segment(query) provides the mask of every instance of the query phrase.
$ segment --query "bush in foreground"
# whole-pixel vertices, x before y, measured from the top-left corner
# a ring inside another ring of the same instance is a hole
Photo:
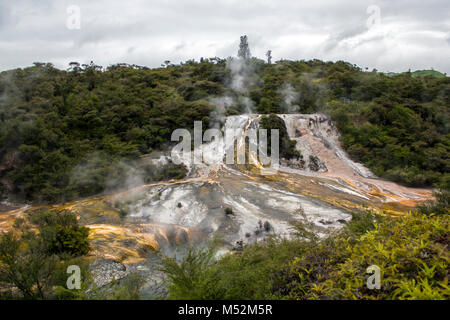
[[[163,269],[168,273],[171,283],[169,288],[170,298],[177,299],[446,299],[450,298],[450,290],[448,286],[448,251],[450,219],[448,215],[425,215],[421,213],[409,213],[402,217],[392,217],[376,218],[372,214],[366,213],[353,220],[340,232],[323,239],[315,237],[289,240],[273,238],[263,243],[246,246],[243,251],[226,255],[217,261],[213,259],[214,249],[193,250],[178,264],[174,258],[165,258]],[[381,290],[368,290],[366,283],[367,279],[366,268],[375,264],[381,268]]]

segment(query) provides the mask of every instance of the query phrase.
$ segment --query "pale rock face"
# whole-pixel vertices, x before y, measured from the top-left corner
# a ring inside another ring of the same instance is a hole
[[[430,197],[430,191],[402,187],[390,182],[377,179],[370,170],[350,159],[340,145],[338,131],[331,120],[323,114],[279,114],[285,123],[290,138],[296,141],[296,148],[304,155],[302,159],[280,159],[280,169],[275,175],[263,176],[256,171],[248,171],[244,166],[225,163],[226,148],[223,137],[213,143],[204,143],[200,147],[206,161],[198,164],[186,163],[189,168],[188,178],[182,180],[162,182],[140,187],[140,198],[128,197],[129,192],[112,196],[129,204],[129,213],[121,227],[138,229],[156,248],[172,250],[184,242],[204,241],[218,235],[222,236],[224,248],[232,248],[238,241],[251,242],[263,239],[271,232],[288,238],[293,232],[293,222],[307,220],[322,230],[342,228],[343,222],[351,220],[350,211],[367,207],[380,208],[384,202],[412,202]],[[226,117],[222,131],[233,129],[237,135],[237,146],[243,146],[248,129],[258,129],[262,115],[247,114]],[[165,156],[161,156],[152,163],[162,164],[175,159]],[[0,217],[0,227],[9,225],[7,220]],[[225,214],[225,208],[232,209],[233,215]],[[262,228],[266,221],[270,228]],[[74,206],[83,207],[83,201]]]
[[[279,115],[285,122],[290,138],[297,141],[297,148],[302,154],[307,163],[306,167],[312,171],[326,172],[328,169],[326,162],[326,158],[322,154],[317,152],[317,150],[326,149],[333,151],[336,156],[341,160],[343,165],[350,167],[356,174],[366,178],[375,176],[370,170],[362,165],[351,160],[346,153],[341,147],[339,141],[339,133],[331,120],[326,115],[320,114],[312,114],[308,115],[298,114],[283,114]],[[312,170],[310,169],[317,166],[311,163],[311,157],[318,158],[318,170]]]
[[[348,207],[337,205],[342,197],[351,202],[357,207],[362,203],[390,201],[399,196],[395,184],[389,185],[389,189],[375,178],[372,172],[362,165],[352,161],[341,147],[339,141],[339,133],[331,120],[323,114],[281,114],[277,115],[284,120],[290,138],[297,142],[296,147],[303,155],[302,159],[280,159],[281,170],[269,179],[263,176],[247,172],[240,167],[225,162],[226,151],[223,137],[214,143],[204,143],[201,147],[204,159],[215,160],[198,164],[186,163],[190,168],[189,178],[182,183],[162,185],[148,188],[147,195],[144,200],[134,203],[131,216],[141,218],[155,224],[176,225],[199,231],[206,239],[220,233],[227,247],[260,240],[272,232],[285,237],[291,236],[293,229],[293,222],[306,219],[320,229],[337,229],[352,218]],[[249,129],[258,129],[261,115],[253,114],[226,117],[222,132],[231,129],[237,133],[236,146],[243,146],[246,134]],[[414,191],[410,194],[401,193],[405,199],[415,198]],[[224,214],[225,208],[232,208],[233,215]],[[267,231],[262,226],[265,222],[271,226]],[[378,190],[379,195],[370,194],[374,190]],[[287,183],[276,183],[277,178]],[[301,183],[304,187],[296,187]]]

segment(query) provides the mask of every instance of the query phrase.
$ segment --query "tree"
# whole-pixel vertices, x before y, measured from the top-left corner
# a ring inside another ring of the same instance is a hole
[[[240,59],[247,60],[251,57],[248,41],[247,35],[245,35],[240,37],[240,43],[239,47],[238,56]]]
[[[45,248],[49,255],[55,254],[60,255],[67,254],[71,256],[79,256],[87,254],[89,251],[89,240],[88,242],[89,229],[85,227],[79,226],[76,215],[67,211],[57,213],[48,211],[30,213],[29,221],[39,227],[39,236],[42,241]]]
[[[286,126],[283,120],[275,114],[266,115],[260,118],[260,128],[268,130],[268,134],[267,138],[269,151],[271,147],[271,129],[275,129],[279,130],[279,146],[280,148],[279,153],[281,157],[288,159],[296,158],[301,160],[302,156],[301,154],[296,148],[296,141],[289,138],[287,131]]]
[[[268,50],[266,54],[268,62],[268,64],[271,64],[272,60],[272,54],[271,56],[272,51],[270,50]]]
[[[59,258],[56,256],[47,254],[44,242],[33,231],[28,231],[20,237],[11,232],[1,236],[0,241],[0,282],[4,282],[14,286],[21,292],[24,298],[29,299],[45,299],[48,295],[53,283],[53,277]]]
[[[75,72],[76,73],[80,71],[81,70],[80,65],[80,63],[78,62],[70,62],[69,65],[69,69],[68,67],[67,71]]]
[[[53,285],[58,285],[58,274],[64,261],[86,254],[89,250],[88,234],[89,232],[87,228],[79,226],[75,215],[69,212],[63,212],[59,213],[44,211],[32,213],[24,219],[16,219],[14,230],[0,236],[0,281],[16,287],[25,299],[45,299],[51,297]]]

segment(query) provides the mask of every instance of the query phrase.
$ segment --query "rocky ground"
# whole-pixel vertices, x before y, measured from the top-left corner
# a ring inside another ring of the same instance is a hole
[[[144,299],[158,299],[163,298],[167,295],[166,282],[166,278],[164,274],[155,267],[159,265],[155,260],[150,264],[151,259],[145,263],[130,264],[126,265],[114,260],[104,259],[99,259],[91,264],[90,268],[96,286],[101,287],[106,286],[114,281],[124,281],[126,277],[133,273],[137,273],[143,276],[145,282],[142,287],[142,295]]]

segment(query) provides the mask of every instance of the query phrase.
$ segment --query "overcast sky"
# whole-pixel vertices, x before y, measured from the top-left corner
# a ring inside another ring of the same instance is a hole
[[[295,0],[250,1],[246,0],[128,0],[124,1],[100,0],[0,0],[0,70],[28,66],[35,62],[50,62],[59,68],[66,68],[70,60],[88,64],[91,60],[103,66],[121,62],[157,67],[166,60],[176,63],[190,59],[218,56],[223,58],[236,55],[240,35],[248,34],[252,55],[265,59],[265,52],[271,48],[274,61],[284,59],[299,60],[316,58],[329,61],[345,60],[364,68],[395,72],[431,68],[450,74],[450,0],[357,1],[353,0],[332,1],[328,0],[305,1]],[[80,12],[80,19],[76,19],[78,7]]]

